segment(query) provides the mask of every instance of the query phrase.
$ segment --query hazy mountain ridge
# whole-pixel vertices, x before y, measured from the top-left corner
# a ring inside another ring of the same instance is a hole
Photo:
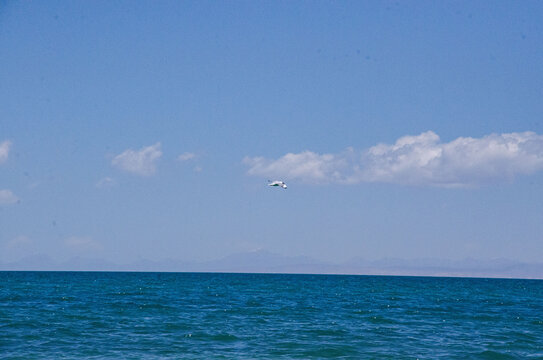
[[[118,264],[102,259],[77,257],[64,261],[56,261],[45,255],[30,256],[14,262],[0,263],[0,270],[59,271],[136,271],[181,272],[235,272],[268,273],[335,274],[378,275],[448,276],[473,277],[495,277],[543,279],[543,263],[526,263],[505,259],[479,260],[470,258],[458,260],[423,258],[410,260],[394,258],[388,258],[377,260],[368,260],[357,258],[341,263],[331,263],[318,260],[305,256],[285,256],[266,251],[252,251],[254,252],[237,253],[214,260],[199,262],[190,262],[171,259],[166,259],[158,261],[142,259],[125,264]]]

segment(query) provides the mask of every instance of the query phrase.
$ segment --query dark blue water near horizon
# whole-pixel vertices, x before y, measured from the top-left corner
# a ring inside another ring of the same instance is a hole
[[[61,272],[0,272],[0,359],[314,359],[321,358],[365,359],[543,359],[543,281],[535,280],[327,275],[180,273]]]

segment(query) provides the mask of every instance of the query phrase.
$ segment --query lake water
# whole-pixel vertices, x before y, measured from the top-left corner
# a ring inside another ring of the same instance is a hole
[[[299,358],[394,359],[543,359],[543,280],[531,280],[409,277],[263,274],[72,272],[0,272],[0,359],[283,359]]]

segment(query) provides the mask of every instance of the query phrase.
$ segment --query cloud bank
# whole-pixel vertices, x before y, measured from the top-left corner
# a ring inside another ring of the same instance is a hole
[[[409,185],[423,185],[446,187],[464,187],[475,186],[498,181],[511,181],[515,176],[534,173],[543,169],[543,136],[532,132],[492,134],[480,138],[460,137],[448,143],[441,142],[439,136],[430,130],[419,135],[401,137],[393,144],[379,144],[360,152],[350,149],[338,154],[319,154],[309,151],[298,153],[289,153],[277,159],[268,159],[261,157],[247,157],[242,161],[249,166],[248,174],[252,175],[288,179],[295,179],[312,183],[333,183],[352,184],[366,182],[378,182]]]
[[[142,176],[148,176],[153,175],[156,171],[156,161],[162,156],[161,146],[160,142],[156,143],[156,144],[142,148],[138,150],[127,149],[122,153],[114,157],[112,161],[112,165],[124,171]]]
[[[12,142],[8,140],[1,142],[0,144],[0,164],[6,161],[7,161],[11,145],[12,145]]]

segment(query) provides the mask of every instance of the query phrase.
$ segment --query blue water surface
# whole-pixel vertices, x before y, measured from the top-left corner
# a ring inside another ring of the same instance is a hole
[[[543,281],[533,280],[409,277],[262,274],[167,273],[64,272],[0,272],[0,359],[297,359],[324,358],[364,359],[543,359]]]

